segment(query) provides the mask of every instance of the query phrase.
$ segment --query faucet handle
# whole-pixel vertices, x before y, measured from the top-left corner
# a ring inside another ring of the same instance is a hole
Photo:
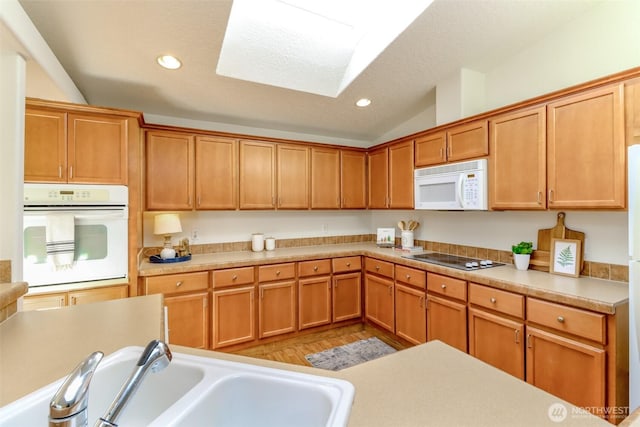
[[[69,375],[54,395],[50,403],[49,426],[76,425],[86,425],[87,421],[87,417],[88,395],[90,382],[95,371],[104,354],[98,351],[91,354],[80,363],[76,367]]]

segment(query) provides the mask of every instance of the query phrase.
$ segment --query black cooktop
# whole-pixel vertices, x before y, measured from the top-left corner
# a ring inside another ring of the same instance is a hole
[[[495,267],[505,265],[502,263],[494,262],[490,260],[484,260],[459,256],[455,255],[434,252],[434,253],[415,254],[402,256],[405,258],[412,259],[420,261],[468,271]]]

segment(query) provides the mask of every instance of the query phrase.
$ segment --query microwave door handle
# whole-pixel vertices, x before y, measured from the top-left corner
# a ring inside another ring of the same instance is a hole
[[[460,174],[458,178],[457,188],[455,196],[456,196],[456,201],[458,205],[462,208],[465,208],[465,203],[463,190],[465,178],[465,174]]]

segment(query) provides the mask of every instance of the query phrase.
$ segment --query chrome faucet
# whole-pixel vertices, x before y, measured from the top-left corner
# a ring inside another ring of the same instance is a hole
[[[148,344],[129,377],[125,382],[114,400],[103,417],[102,417],[95,423],[95,427],[116,427],[118,418],[137,390],[149,369],[153,372],[159,372],[169,365],[172,358],[171,352],[167,344],[158,340],[153,340]]]
[[[97,367],[103,356],[103,353],[98,351],[91,354],[72,371],[54,395],[50,403],[49,427],[83,427],[88,425],[88,395],[90,382]]]

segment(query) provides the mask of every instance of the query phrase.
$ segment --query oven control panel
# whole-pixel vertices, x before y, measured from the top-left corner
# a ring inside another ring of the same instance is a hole
[[[52,205],[95,204],[127,204],[127,200],[128,192],[126,187],[122,186],[56,185],[52,184],[25,184],[24,191],[24,205]]]

